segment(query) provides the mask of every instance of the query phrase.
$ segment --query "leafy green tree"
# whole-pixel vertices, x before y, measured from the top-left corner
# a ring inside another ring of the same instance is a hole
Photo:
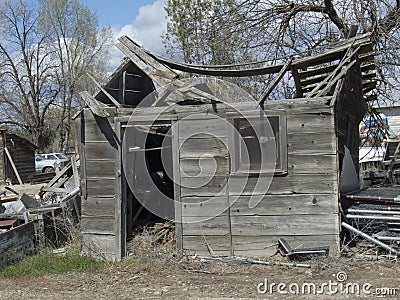
[[[168,54],[177,58],[183,59],[183,62],[199,64],[230,64],[243,59],[252,57],[252,53],[246,45],[245,32],[231,37],[230,30],[226,30],[223,25],[224,20],[223,16],[234,8],[235,0],[168,0],[165,7],[168,17],[167,30],[163,36],[163,40]]]
[[[165,7],[168,17],[167,29],[162,38],[168,54],[176,59],[182,60],[187,63],[206,65],[215,65],[238,64],[257,60],[257,54],[250,46],[247,37],[250,33],[251,29],[249,28],[232,36],[230,28],[225,26],[225,15],[231,12],[236,6],[236,0],[168,0]],[[225,80],[230,80],[245,89],[254,94],[258,94],[261,92],[260,83],[264,82],[259,78],[246,78],[236,79],[232,78]]]

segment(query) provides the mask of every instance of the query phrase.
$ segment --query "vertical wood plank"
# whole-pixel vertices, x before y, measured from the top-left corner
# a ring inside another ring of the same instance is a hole
[[[229,190],[230,190],[229,185],[229,179],[226,184],[226,195],[228,204],[228,208],[226,212],[227,214],[228,225],[229,233],[229,238],[228,236],[229,241],[229,245],[230,255],[233,256],[234,254],[233,240],[232,233],[231,213],[230,209],[231,207],[230,203]],[[234,149],[233,144],[234,143],[232,134],[228,134],[230,131],[230,125],[227,121],[226,124],[226,132],[228,135],[228,149]],[[231,159],[228,159],[228,173],[229,175],[231,168],[232,170],[231,163]]]
[[[178,256],[182,256],[183,252],[183,242],[182,219],[181,194],[180,187],[180,162],[179,139],[179,122],[172,122],[171,127],[172,125],[172,149],[173,171],[174,188],[175,212],[175,220],[176,242],[176,247]]]
[[[85,132],[84,128],[85,124],[85,116],[84,109],[76,119],[75,121],[76,126],[78,142],[78,151],[80,159],[80,166],[79,170],[80,174],[80,181],[81,193],[83,201],[82,200],[81,205],[82,207],[85,203],[86,198],[87,200],[86,168],[86,162],[85,139]]]
[[[292,65],[291,71],[292,69],[292,73],[295,83],[296,92],[296,96],[297,98],[301,98],[303,97],[303,93],[301,85],[300,77],[299,75],[298,68],[293,66]]]
[[[115,164],[115,176],[116,180],[115,195],[116,206],[115,213],[116,230],[115,234],[116,242],[116,260],[119,261],[126,255],[126,205],[126,190],[125,177],[123,173],[122,166],[122,155],[123,139],[122,137],[123,133],[121,129],[121,122],[115,122],[115,131],[119,141],[117,149],[115,151],[115,156],[117,160]]]
[[[119,79],[119,101],[123,104],[127,104],[125,103],[125,99],[126,91],[125,93],[126,87],[126,71],[123,71]]]

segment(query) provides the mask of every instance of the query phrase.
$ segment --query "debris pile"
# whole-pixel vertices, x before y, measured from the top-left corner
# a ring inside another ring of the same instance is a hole
[[[400,250],[400,185],[386,185],[382,184],[359,191],[345,195],[342,203],[345,204],[343,228],[347,229],[348,238],[345,245],[350,245],[355,241],[362,252],[368,254],[372,251],[376,253],[376,246],[387,251],[391,254],[400,255]]]
[[[14,187],[6,186],[0,192],[0,267],[14,262],[25,256],[33,253],[37,250],[49,245],[58,246],[69,239],[68,227],[74,227],[79,222],[80,208],[80,182],[78,170],[79,158],[72,156],[69,164],[56,174],[50,182],[41,188],[38,194],[16,192],[16,189],[21,190],[25,186]]]

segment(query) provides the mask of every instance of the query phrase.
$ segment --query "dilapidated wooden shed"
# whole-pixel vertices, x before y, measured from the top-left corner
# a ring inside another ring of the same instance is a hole
[[[21,182],[27,182],[29,175],[35,173],[35,151],[37,147],[26,139],[14,134],[8,133],[7,130],[1,130],[0,153],[2,153],[2,158],[0,162],[1,174],[2,176],[1,180],[3,183],[7,180],[14,184],[18,184],[19,182],[18,175],[20,178]]]
[[[369,36],[364,35],[341,42],[315,55],[301,58],[291,58],[279,65],[238,70],[224,66],[199,67],[170,61],[145,51],[127,37],[120,38],[118,46],[127,57],[96,95],[81,93],[87,106],[77,117],[81,162],[82,210],[81,227],[84,249],[108,259],[121,259],[126,253],[126,244],[135,226],[160,219],[173,219],[176,224],[177,250],[201,254],[256,256],[267,256],[274,253],[277,239],[283,238],[294,246],[329,246],[331,255],[336,255],[340,248],[340,193],[358,189],[358,125],[365,112],[365,103],[375,97],[372,93],[375,87],[373,55]],[[215,78],[249,76],[276,73],[275,78],[266,84],[265,92],[259,100],[254,100],[233,86]],[[294,77],[296,98],[269,101],[269,96],[280,80],[289,73]],[[208,79],[184,81],[178,80],[181,72],[205,75]],[[263,155],[264,144],[267,150],[265,160]]]

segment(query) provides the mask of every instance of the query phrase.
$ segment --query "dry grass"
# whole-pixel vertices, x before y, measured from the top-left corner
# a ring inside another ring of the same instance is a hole
[[[162,264],[175,257],[176,250],[175,227],[172,222],[167,222],[163,223],[157,223],[150,227],[145,227],[140,234],[136,234],[127,246],[129,260],[135,259],[141,262],[150,262]]]

